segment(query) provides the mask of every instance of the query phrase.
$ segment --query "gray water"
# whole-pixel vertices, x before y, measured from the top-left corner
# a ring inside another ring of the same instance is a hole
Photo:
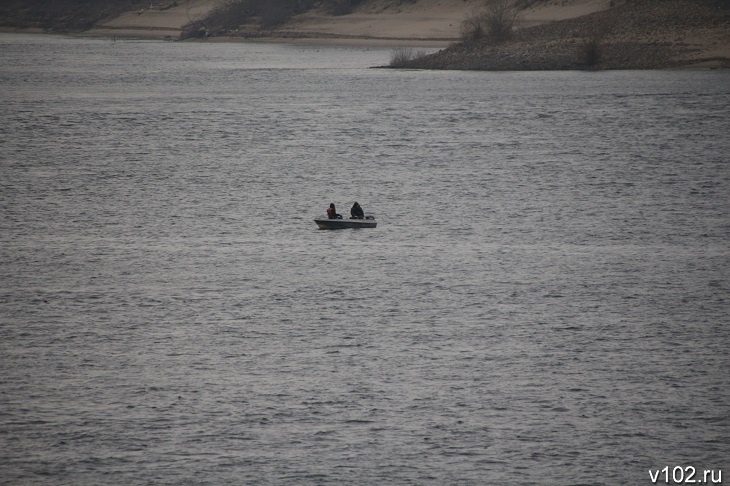
[[[730,287],[730,71],[485,73],[370,69],[389,62],[390,49],[299,47],[286,45],[125,42],[5,34],[0,39],[0,483],[12,485],[465,484],[603,485],[652,484],[649,473],[665,467],[701,471],[730,474],[730,340],[728,291]],[[345,215],[354,200],[379,220],[376,229],[321,231],[313,222],[332,201]]]

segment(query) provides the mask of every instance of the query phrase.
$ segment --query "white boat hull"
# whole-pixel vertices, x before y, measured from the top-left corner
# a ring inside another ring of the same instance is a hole
[[[320,229],[331,229],[364,228],[374,228],[378,225],[375,219],[335,219],[319,218],[314,220]]]

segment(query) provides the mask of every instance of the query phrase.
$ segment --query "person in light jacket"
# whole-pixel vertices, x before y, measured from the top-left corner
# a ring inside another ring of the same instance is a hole
[[[329,208],[327,210],[327,214],[329,219],[341,219],[341,215],[337,214],[336,210],[335,205],[334,203],[331,203]]]

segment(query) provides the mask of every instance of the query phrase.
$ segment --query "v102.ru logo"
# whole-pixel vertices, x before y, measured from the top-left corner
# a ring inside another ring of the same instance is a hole
[[[668,484],[672,483],[677,484],[722,484],[722,470],[717,470],[707,469],[699,471],[691,466],[684,467],[678,466],[671,468],[666,465],[663,469],[649,470],[649,474],[651,481],[655,484],[663,482]]]

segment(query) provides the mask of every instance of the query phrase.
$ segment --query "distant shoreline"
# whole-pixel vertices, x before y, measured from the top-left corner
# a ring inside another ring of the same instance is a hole
[[[461,42],[461,25],[469,10],[481,4],[481,0],[419,0],[396,8],[387,8],[373,1],[366,2],[354,13],[336,17],[315,12],[299,15],[277,29],[262,30],[252,25],[242,31],[184,41],[191,42],[281,43],[303,45],[410,48],[437,48],[442,50],[432,55],[420,56],[400,67],[419,69],[496,70],[559,70],[592,69],[624,70],[635,69],[730,69],[730,11],[710,2],[700,3],[689,0],[546,0],[520,13],[523,29],[518,30],[511,41],[496,44],[485,40]],[[180,34],[191,15],[182,6],[161,11],[144,10],[126,13],[97,23],[93,28],[78,32],[48,32],[38,28],[0,27],[0,33],[51,33],[81,37],[179,41]],[[601,59],[594,65],[588,65],[580,59],[580,49],[593,36],[604,30],[600,37]],[[217,0],[205,0],[197,4],[201,14],[217,5]]]

